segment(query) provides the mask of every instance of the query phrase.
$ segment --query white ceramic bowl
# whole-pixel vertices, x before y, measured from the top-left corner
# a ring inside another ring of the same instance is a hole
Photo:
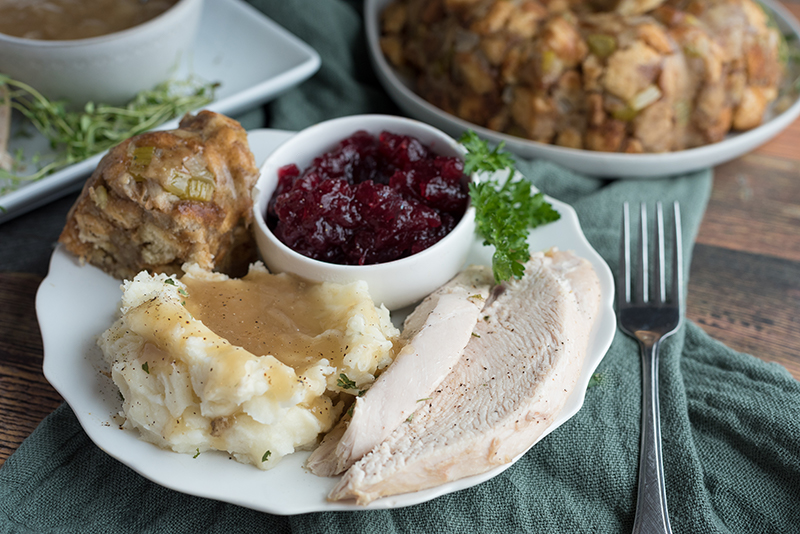
[[[376,304],[382,304],[391,310],[402,308],[420,300],[453,277],[463,266],[474,239],[474,208],[470,207],[451,233],[431,247],[406,258],[381,264],[359,266],[334,264],[311,259],[296,252],[278,240],[266,224],[265,217],[267,205],[277,185],[277,170],[285,165],[294,163],[302,170],[316,157],[334,148],[341,141],[361,129],[375,135],[385,130],[393,133],[414,136],[439,155],[463,157],[463,152],[456,141],[439,130],[416,120],[392,116],[374,115],[359,115],[330,120],[305,129],[276,149],[267,159],[261,169],[261,175],[254,189],[254,212],[256,240],[264,262],[272,272],[289,272],[312,281],[346,283],[364,279],[367,283],[372,297]]]
[[[169,78],[184,55],[188,54],[198,28],[204,0],[179,0],[174,6],[153,19],[134,27],[110,34],[86,39],[55,41],[27,39],[0,34],[0,72],[29,85],[52,100],[66,99],[72,107],[82,107],[87,101],[115,105],[125,104],[139,91],[153,87]]]

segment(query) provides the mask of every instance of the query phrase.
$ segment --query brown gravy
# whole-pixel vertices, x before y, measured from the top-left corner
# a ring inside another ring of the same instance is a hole
[[[341,338],[325,329],[325,305],[311,295],[308,284],[293,276],[250,273],[243,279],[232,279],[222,282],[193,279],[185,276],[181,281],[185,283],[189,294],[185,303],[187,310],[216,334],[258,356],[272,355],[285,364],[299,370],[323,357],[329,359],[342,352]]]
[[[174,5],[179,0],[0,0],[0,33],[16,37],[40,40],[72,40],[95,37],[112,33],[133,27],[156,17]]]

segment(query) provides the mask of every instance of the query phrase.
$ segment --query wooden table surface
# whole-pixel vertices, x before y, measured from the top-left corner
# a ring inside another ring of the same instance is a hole
[[[800,380],[800,123],[800,119],[772,141],[749,154],[715,168],[712,195],[699,232],[690,272],[686,315],[716,339],[736,350],[785,366],[796,379]],[[0,465],[62,400],[42,375],[42,345],[34,307],[35,295],[42,277],[27,273],[1,272],[0,277]],[[800,19],[800,3],[786,3],[790,10]]]

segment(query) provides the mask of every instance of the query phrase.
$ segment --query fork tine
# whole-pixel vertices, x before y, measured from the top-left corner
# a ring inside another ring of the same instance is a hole
[[[648,245],[648,220],[646,203],[640,205],[639,240],[637,255],[638,272],[631,273],[630,257],[629,206],[624,202],[620,268],[620,282],[617,318],[621,331],[638,341],[642,359],[642,428],[640,448],[638,494],[633,529],[635,533],[671,533],[669,519],[662,461],[659,400],[658,393],[658,358],[661,341],[678,331],[683,319],[681,309],[682,265],[680,215],[678,202],[673,204],[675,229],[673,242],[671,303],[665,302],[666,286],[666,240],[664,224],[664,209],[661,202],[656,202],[654,229],[655,250],[651,256]],[[648,267],[650,257],[655,264],[651,276]],[[631,286],[631,277],[636,278],[634,287]],[[652,275],[652,294],[649,282]],[[629,300],[624,300],[627,291]],[[632,298],[629,293],[636,293]]]
[[[631,299],[631,264],[630,251],[630,222],[629,205],[627,201],[623,205],[622,228],[622,236],[620,244],[620,256],[619,267],[621,271],[621,277],[622,283],[617,285],[618,304],[629,303]]]
[[[666,298],[666,289],[665,252],[664,227],[663,209],[662,204],[659,200],[656,204],[657,217],[656,218],[656,262],[654,276],[656,285],[655,290],[655,300],[659,303],[664,303]]]
[[[636,301],[645,303],[649,301],[649,250],[647,226],[647,211],[645,202],[640,204],[640,229],[639,233],[638,276],[635,287],[635,297]]]
[[[682,250],[682,234],[680,210],[679,202],[675,201],[673,204],[674,230],[673,251],[672,284],[670,299],[680,307],[682,302],[683,271]]]

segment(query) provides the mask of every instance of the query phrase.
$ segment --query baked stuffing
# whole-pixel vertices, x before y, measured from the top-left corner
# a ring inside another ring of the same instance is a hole
[[[418,94],[445,111],[480,126],[540,142],[575,148],[612,152],[651,153],[685,149],[719,141],[731,130],[746,130],[761,124],[768,105],[777,97],[782,72],[780,32],[769,25],[764,11],[751,0],[644,0],[395,0],[383,11],[381,47],[391,64],[412,77]]]
[[[185,262],[197,263],[202,269],[219,271],[234,275],[242,274],[256,255],[250,231],[252,201],[251,192],[259,174],[244,130],[238,122],[217,113],[202,111],[195,115],[186,114],[176,130],[147,132],[124,141],[104,156],[69,213],[66,225],[59,239],[71,253],[118,278],[131,279],[141,271],[176,274]]]

